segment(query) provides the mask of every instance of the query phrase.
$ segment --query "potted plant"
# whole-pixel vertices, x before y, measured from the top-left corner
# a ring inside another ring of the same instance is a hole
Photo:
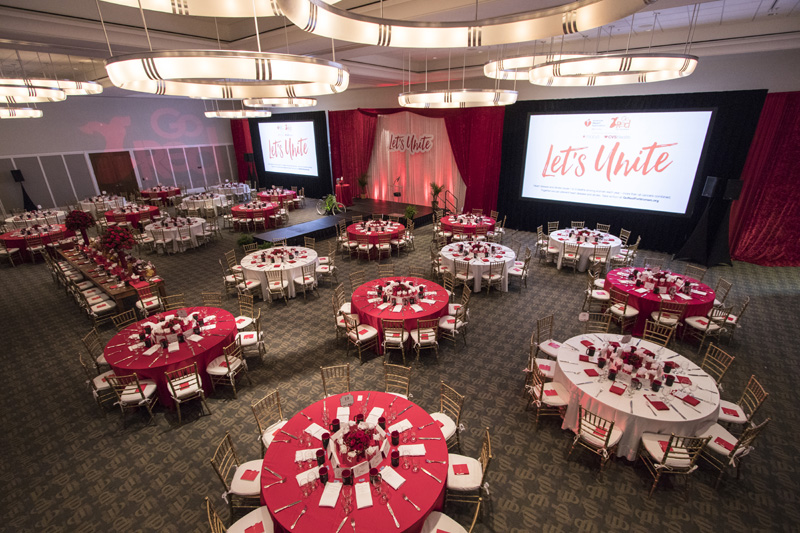
[[[361,191],[360,196],[361,200],[366,198],[366,188],[368,184],[368,176],[366,172],[359,176],[357,181]]]
[[[439,185],[434,182],[430,182],[430,188],[432,199],[431,206],[434,211],[438,209],[438,196],[442,193],[444,189],[444,185]]]
[[[253,235],[241,233],[237,240],[237,244],[241,247],[243,247],[246,245],[254,243],[254,239]]]
[[[407,205],[405,209],[405,217],[407,222],[413,221],[414,218],[417,212],[417,210],[415,206],[411,205]]]

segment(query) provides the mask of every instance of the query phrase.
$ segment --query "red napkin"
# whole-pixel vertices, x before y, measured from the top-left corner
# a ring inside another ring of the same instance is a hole
[[[625,391],[627,387],[628,386],[620,386],[615,383],[615,384],[610,387],[609,391],[618,395],[622,395]]]
[[[659,400],[655,400],[651,399],[648,395],[645,395],[645,397],[651,404],[655,409],[661,411],[665,410],[669,410],[669,407],[663,402]]]
[[[428,334],[422,334],[421,337],[422,340],[428,340],[429,336]]]
[[[666,453],[669,443],[669,441],[660,441],[662,440],[658,441],[660,446],[662,450],[662,452]]]
[[[364,335],[368,333],[368,330],[364,329],[365,330],[360,330],[359,333],[360,335]]]
[[[255,334],[253,333],[249,334],[247,334],[242,337],[246,339],[251,339],[255,337]]]
[[[458,257],[459,255],[458,253],[454,253],[452,254],[454,257]]]
[[[458,465],[453,465],[453,471],[455,475],[464,475],[469,474],[468,465],[466,464],[456,464]]]
[[[297,261],[293,260],[290,260],[287,262],[291,263],[295,263]]]
[[[259,265],[255,265],[259,268],[262,268],[267,265],[263,264],[257,264]]]
[[[243,318],[238,318],[240,319],[236,319],[236,323],[239,324],[243,323],[244,321],[245,323],[245,319]]]
[[[583,362],[589,362],[589,356],[585,354],[580,354],[579,356],[579,360]]]
[[[607,433],[606,429],[602,427],[595,427],[593,433],[597,436],[601,438],[605,438]]]
[[[664,366],[667,367],[671,368],[675,366],[675,363],[671,361],[668,361],[664,363]]]
[[[456,323],[455,322],[455,319],[449,319],[448,318],[447,323],[452,324]]]
[[[437,420],[436,423],[436,425],[440,428],[444,426],[444,423],[440,421]]]
[[[242,479],[246,481],[251,481],[255,480],[258,474],[258,470],[247,470],[242,474],[241,479]]]
[[[676,376],[676,379],[679,383],[684,384],[691,385],[692,382],[691,381],[688,377],[684,376]]]
[[[560,345],[554,342],[550,342],[549,345],[550,347],[555,348],[560,348]]]
[[[245,529],[245,533],[264,533],[264,527],[262,522],[258,522],[258,523]]]
[[[539,368],[544,371],[548,371],[551,370],[551,366],[549,365],[539,365]]]
[[[681,399],[685,402],[693,406],[697,406],[700,403],[698,399],[694,397],[689,394],[685,394]]]
[[[179,388],[182,390],[190,387],[191,385],[191,383],[187,381],[180,384]]]
[[[608,344],[616,348],[616,347],[620,347],[620,344],[618,342],[614,341],[613,341]]]
[[[544,394],[548,396],[555,396],[558,394],[556,390],[552,389],[546,389],[545,391],[544,389]]]
[[[275,264],[274,263],[273,268],[280,268],[280,264]]]
[[[596,369],[590,368],[584,370],[587,375],[591,377],[595,377],[599,375],[599,374]]]
[[[705,326],[709,323],[708,322],[702,319],[701,319],[697,321],[700,325]]]
[[[729,416],[735,417],[739,417],[738,411],[737,410],[724,407],[722,407],[722,409],[723,413]]]
[[[228,365],[227,361],[222,361],[224,362],[220,363],[220,366],[226,368],[228,367]]]
[[[485,258],[482,258],[482,261],[487,262],[489,262],[489,259]]]
[[[593,346],[593,344],[591,341],[587,340],[580,341],[582,345],[588,348],[589,347]]]
[[[734,445],[725,440],[720,437],[718,437],[713,441],[717,444],[729,451],[733,451]]]

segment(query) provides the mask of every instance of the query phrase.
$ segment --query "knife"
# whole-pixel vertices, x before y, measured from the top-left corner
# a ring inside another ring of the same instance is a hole
[[[347,520],[347,516],[345,516],[340,524],[336,530],[335,533],[339,533],[343,527]]]
[[[270,442],[278,442],[287,443],[291,443],[291,441],[289,440],[274,439]]]
[[[400,528],[400,525],[389,503],[387,502],[386,504],[389,511],[393,519],[395,524],[398,529]]]
[[[281,428],[281,433],[285,434],[286,435],[295,439],[297,439],[299,438],[289,433],[282,429]]]
[[[275,513],[280,512],[293,506],[299,503],[301,503],[302,500],[298,500],[294,502],[284,506],[274,511]]]
[[[396,415],[396,418],[403,414],[405,412],[409,409],[410,409],[411,405],[408,406]]]
[[[670,407],[676,412],[685,420],[686,420],[686,417],[679,411],[678,410],[673,404],[670,404]]]
[[[418,440],[441,440],[441,437],[418,437]]]
[[[268,471],[268,472],[277,477],[282,480],[282,476],[281,476],[271,469],[265,465],[263,465],[264,470]]]
[[[428,475],[434,479],[439,483],[441,484],[442,482],[441,480],[432,474],[423,467],[421,467],[421,470]]]

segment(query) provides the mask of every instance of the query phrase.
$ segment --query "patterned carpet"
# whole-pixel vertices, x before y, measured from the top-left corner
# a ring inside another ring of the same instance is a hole
[[[687,500],[680,480],[663,482],[650,500],[646,495],[652,480],[643,465],[615,459],[600,477],[596,457],[584,452],[565,459],[571,437],[555,419],[546,419],[536,428],[520,394],[530,335],[537,318],[554,313],[557,338],[564,339],[581,332],[578,317],[586,277],[534,262],[528,288],[473,295],[467,347],[443,344],[438,364],[428,357],[414,371],[411,387],[414,401],[430,411],[437,409],[440,379],[468,396],[463,412],[462,452],[476,457],[483,427],[491,427],[494,457],[488,476],[490,499],[476,532],[729,531],[798,531],[800,490],[794,459],[800,454],[796,377],[799,373],[794,324],[799,317],[800,268],[762,268],[743,263],[710,269],[705,281],[713,285],[720,276],[734,282],[729,302],[753,299],[734,341],[723,345],[737,358],[725,379],[724,398],[737,400],[751,373],[759,376],[771,395],[757,419],[771,416],[773,421],[746,462],[741,479],[729,478],[715,491],[713,473],[704,465],[693,476]],[[290,416],[322,395],[319,366],[347,362],[352,365],[352,381],[356,389],[380,389],[384,383],[380,356],[362,364],[336,340],[331,310],[332,289],[323,286],[317,298],[291,300],[288,305],[260,303],[269,350],[265,361],[250,364],[253,386],[243,385],[236,401],[227,390],[210,397],[211,416],[201,416],[197,403],[187,405],[181,428],[174,413],[158,406],[155,425],[146,425],[144,416],[130,415],[123,430],[117,411],[101,412],[91,397],[76,356],[91,325],[41,265],[2,266],[0,319],[4,333],[2,424],[4,458],[0,470],[0,531],[67,531],[78,532],[145,531],[173,532],[208,531],[202,499],[209,495],[226,518],[220,483],[208,461],[221,436],[230,432],[242,457],[257,459],[259,448],[250,403],[279,388],[285,413]],[[234,247],[236,234],[226,233],[223,238],[203,248],[168,257],[151,255],[171,294],[184,293],[188,303],[199,303],[201,290],[223,290],[217,260]],[[412,267],[428,268],[430,226],[417,229],[417,251],[392,260],[400,274]],[[348,288],[347,274],[359,268],[376,278],[376,266],[355,260],[339,260],[340,278]],[[509,232],[505,244],[515,239],[533,247],[534,234]],[[696,348],[678,341],[677,350],[690,356]],[[237,299],[228,297],[223,307],[235,312]],[[681,270],[684,265],[665,258],[665,267]],[[463,509],[453,509],[454,516],[468,525]]]

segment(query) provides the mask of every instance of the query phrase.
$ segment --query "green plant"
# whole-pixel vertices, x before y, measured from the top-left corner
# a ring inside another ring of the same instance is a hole
[[[357,181],[360,188],[361,188],[362,192],[365,192],[368,184],[368,177],[367,173],[362,173],[359,177]]]
[[[325,203],[326,213],[330,214],[333,210],[337,203],[337,201],[335,195],[331,194],[329,194],[325,199]]]
[[[444,185],[439,185],[434,182],[430,182],[430,189],[432,198],[431,205],[435,211],[438,207],[438,196],[442,193],[444,189]]]
[[[238,246],[242,247],[248,244],[252,244],[254,242],[254,238],[252,235],[241,233],[236,241]]]
[[[413,221],[414,218],[417,212],[417,209],[412,205],[407,205],[405,209],[405,217],[407,221]]]
[[[273,243],[268,241],[261,243],[258,248],[262,250],[269,249],[273,247]]]

